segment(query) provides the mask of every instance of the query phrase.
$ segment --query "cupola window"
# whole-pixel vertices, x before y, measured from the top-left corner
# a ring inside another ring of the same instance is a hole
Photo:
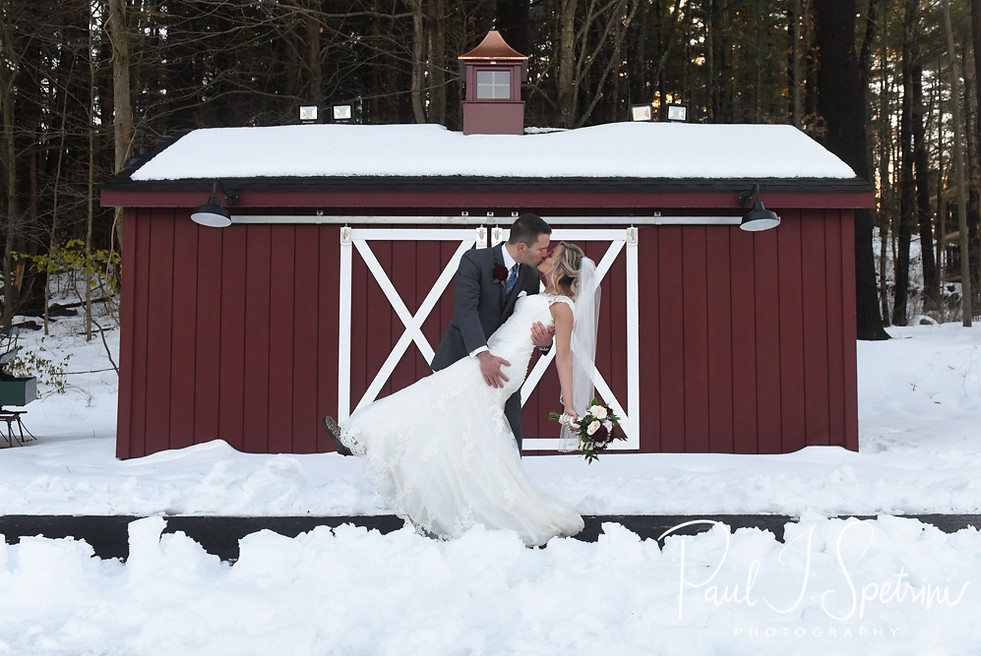
[[[478,70],[476,73],[477,90],[476,97],[479,99],[509,99],[511,96],[511,83],[509,70]]]

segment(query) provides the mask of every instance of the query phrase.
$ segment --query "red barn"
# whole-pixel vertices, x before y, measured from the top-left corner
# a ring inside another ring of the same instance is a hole
[[[201,130],[190,133],[134,171],[115,177],[102,189],[103,204],[125,207],[118,456],[131,457],[219,438],[244,451],[311,452],[330,448],[318,420],[323,414],[345,415],[361,402],[395,390],[428,372],[427,363],[453,308],[449,287],[461,250],[499,241],[515,213],[534,210],[554,225],[553,238],[580,242],[606,273],[597,390],[627,418],[628,450],[785,453],[809,445],[857,446],[853,210],[873,202],[870,188],[823,148],[792,127],[625,123],[562,132],[515,135],[465,135],[434,126],[305,125],[282,127]],[[546,413],[558,407],[556,375],[539,363],[528,378],[524,419],[528,450],[549,450],[556,432]],[[740,196],[759,183],[761,200],[783,219],[777,229],[743,232]],[[219,180],[218,201],[232,200],[230,227],[201,227],[190,218]]]
[[[580,242],[604,274],[601,331],[595,383],[599,395],[618,409],[629,440],[616,446],[626,451],[780,453],[818,444],[858,449],[853,212],[873,204],[873,190],[836,157],[792,126],[622,123],[565,131],[523,130],[519,80],[525,60],[493,34],[460,60],[467,83],[463,134],[432,125],[387,126],[342,124],[196,130],[137,167],[112,178],[102,189],[102,204],[125,208],[117,456],[127,458],[220,438],[243,451],[306,453],[334,448],[319,422],[326,413],[344,418],[356,407],[429,374],[428,363],[452,311],[451,279],[463,250],[493,245],[504,237],[513,216],[530,210],[553,225],[553,238]],[[556,447],[557,425],[546,420],[548,411],[559,409],[557,377],[545,358],[534,363],[523,391],[525,452],[546,452]],[[782,219],[775,229],[750,233],[739,225],[755,199]],[[206,201],[224,206],[218,213],[190,216]]]

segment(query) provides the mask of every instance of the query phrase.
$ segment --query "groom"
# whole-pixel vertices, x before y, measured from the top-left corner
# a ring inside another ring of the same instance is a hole
[[[509,380],[500,367],[511,365],[506,360],[489,352],[486,339],[512,315],[517,298],[523,295],[538,293],[540,284],[538,266],[548,254],[551,227],[538,215],[527,213],[518,217],[512,225],[508,242],[489,249],[468,250],[461,259],[454,281],[454,309],[452,317],[431,363],[432,370],[438,371],[465,357],[477,357],[485,382],[491,387],[501,388]],[[522,440],[520,390],[512,395],[505,404],[505,412],[515,437],[520,452]],[[531,327],[531,339],[539,349],[548,352],[552,342],[552,333],[540,321]]]

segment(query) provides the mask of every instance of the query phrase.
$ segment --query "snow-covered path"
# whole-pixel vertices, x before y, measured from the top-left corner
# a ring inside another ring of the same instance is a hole
[[[225,564],[183,534],[162,534],[164,519],[152,516],[131,524],[128,561],[94,559],[88,543],[27,537],[16,545],[0,545],[0,585],[5,603],[0,618],[0,654],[588,654],[981,654],[981,533],[971,528],[948,535],[928,525],[888,514],[931,512],[981,513],[981,329],[950,326],[891,329],[897,340],[859,344],[861,452],[819,447],[781,456],[683,455],[606,455],[589,467],[575,457],[525,458],[535,482],[589,514],[783,513],[802,517],[788,526],[783,544],[766,531],[717,527],[696,536],[667,537],[663,547],[610,523],[596,543],[557,539],[542,549],[526,549],[513,534],[476,528],[454,542],[432,542],[405,529],[384,535],[352,526],[317,529],[293,539],[263,531],[243,539],[239,561]],[[364,481],[358,460],[334,455],[247,455],[217,441],[121,463],[113,458],[114,373],[71,375],[69,392],[32,403],[25,421],[39,441],[0,452],[0,514],[384,514],[388,511]],[[73,351],[70,371],[103,369],[102,347],[65,337],[45,340],[48,356]],[[870,521],[828,519],[849,513],[882,515]]]

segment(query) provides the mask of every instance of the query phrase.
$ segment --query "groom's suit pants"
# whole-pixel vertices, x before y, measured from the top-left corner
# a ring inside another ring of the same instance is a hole
[[[519,452],[521,451],[522,447],[521,412],[521,395],[520,389],[506,401],[504,411],[516,440]]]

